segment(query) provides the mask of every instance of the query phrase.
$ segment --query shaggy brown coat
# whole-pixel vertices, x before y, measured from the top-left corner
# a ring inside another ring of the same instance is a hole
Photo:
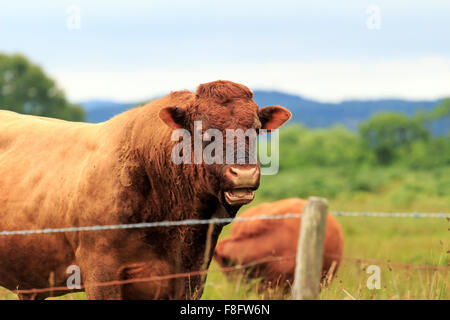
[[[245,86],[227,81],[218,81],[198,86],[197,92],[179,91],[128,111],[100,124],[77,123],[0,111],[0,230],[40,229],[79,226],[122,224],[168,220],[199,219],[234,216],[241,205],[231,206],[224,202],[222,191],[230,186],[222,177],[220,165],[174,165],[170,157],[175,142],[170,140],[173,127],[192,130],[193,120],[202,120],[206,126],[223,130],[227,128],[276,128],[289,119],[290,113],[286,109],[276,106],[259,109],[252,99],[252,92]],[[149,277],[200,270],[208,266],[222,226],[216,226],[212,232],[210,251],[205,253],[208,225],[174,227],[6,236],[0,238],[0,285],[12,290],[65,286],[68,275],[65,269],[74,264],[81,268],[83,282],[88,299],[134,299],[200,298],[204,280],[200,276],[111,286],[93,286],[93,283]],[[50,293],[41,293],[36,295],[22,294],[20,298],[46,298]],[[56,296],[67,292],[52,292]]]

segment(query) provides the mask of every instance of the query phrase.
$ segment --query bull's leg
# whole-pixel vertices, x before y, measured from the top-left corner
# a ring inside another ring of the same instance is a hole
[[[96,269],[98,271],[92,270],[85,273],[85,282],[84,282],[87,299],[92,300],[122,300],[123,298],[120,285],[102,285],[102,283],[106,283],[110,282],[114,280],[118,280],[113,272],[105,271],[104,269],[100,270]]]
[[[123,286],[122,290],[124,298],[133,300],[137,299],[141,300],[166,299],[172,296],[177,285],[175,279],[162,280],[158,277],[164,276],[168,269],[164,263],[140,262],[142,263],[127,264],[129,265],[124,266],[121,273],[124,279],[125,279],[131,282]],[[139,281],[137,280],[145,280],[146,281]]]
[[[40,294],[35,293],[21,294],[22,293],[18,294],[18,298],[21,300],[43,300],[47,298],[48,296],[48,294],[43,293],[45,294],[40,293]]]

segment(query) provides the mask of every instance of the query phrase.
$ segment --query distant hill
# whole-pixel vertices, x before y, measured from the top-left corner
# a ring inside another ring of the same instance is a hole
[[[337,124],[341,124],[349,128],[353,129],[357,128],[358,124],[367,119],[375,113],[383,111],[392,111],[405,113],[411,115],[420,109],[427,110],[433,109],[439,101],[410,101],[393,99],[373,100],[350,100],[339,103],[323,103],[307,99],[294,95],[273,91],[255,91],[255,100],[258,105],[263,106],[267,105],[278,104],[288,108],[293,114],[292,121],[296,122],[300,122],[311,128],[325,128]]]
[[[111,118],[116,115],[121,113],[127,110],[136,105],[135,103],[122,103],[106,100],[90,100],[81,103],[86,112],[87,118],[86,116],[88,122],[96,123],[105,121]]]
[[[351,129],[356,129],[359,123],[367,119],[375,113],[383,111],[392,111],[401,112],[410,115],[421,109],[426,110],[432,110],[440,100],[428,101],[411,101],[395,99],[367,100],[350,100],[339,103],[323,103],[303,98],[299,96],[284,93],[276,91],[268,91],[256,90],[254,93],[254,99],[260,107],[271,105],[281,105],[289,109],[293,115],[292,122],[300,122],[311,128],[325,128],[337,124],[341,124]],[[87,121],[92,122],[100,122],[105,121],[118,114],[127,110],[139,103],[120,103],[112,101],[102,100],[92,100],[81,103],[87,112]]]

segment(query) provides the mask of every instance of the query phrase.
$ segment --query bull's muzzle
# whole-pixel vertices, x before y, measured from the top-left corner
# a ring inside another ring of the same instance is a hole
[[[224,170],[224,177],[232,186],[231,190],[224,191],[225,201],[231,205],[239,205],[246,204],[250,202],[254,199],[254,190],[258,188],[259,184],[260,174],[260,170],[258,166],[227,166]]]

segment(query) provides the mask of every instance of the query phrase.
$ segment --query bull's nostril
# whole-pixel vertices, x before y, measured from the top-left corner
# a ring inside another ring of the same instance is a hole
[[[234,176],[238,176],[238,171],[232,167],[230,167],[229,170],[230,174]]]

